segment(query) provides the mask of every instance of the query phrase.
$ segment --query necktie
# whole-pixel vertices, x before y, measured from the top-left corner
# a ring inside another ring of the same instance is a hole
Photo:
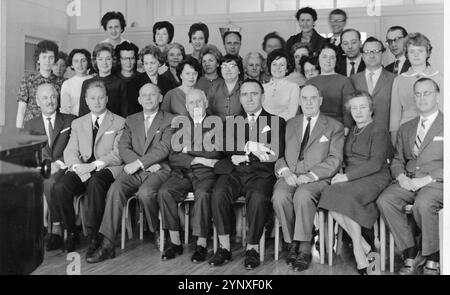
[[[420,147],[423,141],[426,134],[425,131],[425,121],[426,123],[427,119],[422,119],[419,127],[417,133],[413,150],[415,156],[417,157],[419,152]]]
[[[350,75],[348,76],[351,76],[355,74],[355,62],[350,62],[351,66],[351,67]]]
[[[99,118],[98,116],[94,124],[93,129],[93,147],[95,142],[95,141],[99,128],[99,124],[98,122]]]
[[[310,133],[311,117],[307,117],[307,119],[308,123],[304,133],[302,141],[301,146],[299,157],[300,161],[304,160],[303,159],[304,150],[307,144],[309,139]]]
[[[398,74],[399,73],[399,69],[398,68],[400,60],[398,59],[397,58],[394,64],[393,72],[394,74]]]
[[[151,117],[149,116],[147,117],[145,117],[144,126],[145,124],[145,136],[147,139],[147,134],[149,129],[151,125],[150,120]]]
[[[48,127],[49,139],[49,145],[50,147],[53,143],[53,126],[51,120],[51,119],[49,116],[47,119],[48,123]]]
[[[331,44],[336,46],[337,39],[334,37],[331,39]]]
[[[251,132],[253,128],[256,123],[256,119],[254,114],[251,114],[249,117],[249,126],[250,132]]]
[[[372,94],[374,87],[374,82],[373,80],[374,72],[369,72],[368,83],[368,88],[369,94],[373,95]]]

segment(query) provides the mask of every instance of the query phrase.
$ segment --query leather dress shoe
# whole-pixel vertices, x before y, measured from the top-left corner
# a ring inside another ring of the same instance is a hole
[[[423,275],[439,275],[440,273],[440,264],[437,262],[431,260],[427,260],[423,271]]]
[[[219,266],[230,261],[232,256],[230,251],[227,250],[223,248],[219,248],[213,257],[209,260],[209,264],[213,266]]]
[[[92,257],[96,251],[100,248],[101,244],[101,237],[97,234],[94,235],[90,237],[90,243],[87,250],[86,257],[87,258]]]
[[[170,245],[164,251],[161,258],[164,260],[166,260],[173,259],[177,254],[180,255],[183,253],[183,247],[180,243],[180,245],[176,245],[172,243],[170,243]]]
[[[100,248],[91,256],[86,258],[87,263],[97,263],[105,260],[114,258],[115,256],[115,248],[113,244],[103,242]]]
[[[296,259],[298,254],[298,246],[299,246],[297,242],[292,242],[289,246],[288,253],[286,259],[286,263],[290,266],[292,266]]]
[[[294,263],[293,264],[293,269],[296,271],[301,271],[306,270],[309,266],[311,262],[312,258],[312,256],[311,254],[307,254],[303,252],[300,252],[297,256],[297,257]]]
[[[258,252],[254,249],[249,249],[251,250],[247,250],[245,254],[244,266],[248,269],[253,269],[260,265],[260,256]]]
[[[65,248],[67,252],[74,252],[80,245],[80,238],[78,233],[76,232],[72,232],[68,234],[67,239],[65,244]]]
[[[419,272],[420,268],[424,265],[426,261],[425,257],[421,256],[420,251],[414,259],[410,258],[405,259],[403,267],[399,270],[398,274],[401,275],[415,275],[419,274]]]
[[[197,245],[195,250],[191,258],[191,260],[193,263],[197,263],[205,261],[208,252],[206,248],[200,245]]]
[[[57,250],[58,249],[63,248],[64,244],[63,238],[59,235],[55,234],[49,234],[46,246],[46,250],[49,251]]]

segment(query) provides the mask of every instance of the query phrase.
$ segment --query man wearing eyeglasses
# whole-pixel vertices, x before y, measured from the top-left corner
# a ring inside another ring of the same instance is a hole
[[[338,49],[336,53],[336,55],[338,59],[343,55],[344,51],[343,52],[341,45],[340,47],[341,41],[341,34],[344,29],[346,25],[347,16],[346,12],[340,9],[335,9],[330,12],[328,20],[329,20],[329,24],[333,34],[331,37],[326,39],[329,43],[337,47]]]
[[[385,67],[385,69],[397,75],[401,74],[408,71],[409,67],[411,66],[409,60],[405,57],[406,48],[405,44],[406,44],[407,31],[403,27],[399,26],[394,26],[388,29],[386,38],[386,42],[390,51],[395,57],[395,61]]]
[[[388,129],[389,128],[390,106],[392,87],[395,75],[382,68],[382,55],[385,50],[383,43],[379,40],[373,37],[369,37],[364,43],[362,49],[362,57],[366,67],[365,71],[355,74],[350,78],[356,90],[368,92],[373,97],[374,106],[373,119],[378,126]]]
[[[347,77],[350,77],[355,74],[364,71],[366,67],[364,61],[362,60],[361,49],[362,44],[361,41],[361,35],[359,31],[355,29],[345,29],[341,34],[341,47],[346,57],[336,61],[336,72]]]

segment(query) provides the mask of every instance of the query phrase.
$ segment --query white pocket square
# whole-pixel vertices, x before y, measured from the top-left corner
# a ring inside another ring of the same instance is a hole
[[[322,136],[319,141],[319,143],[326,142],[328,142],[329,141],[327,137],[323,135]]]
[[[61,134],[65,132],[66,132],[72,128],[70,127],[64,129],[59,133]]]
[[[160,132],[159,128],[156,132],[156,134],[160,133]]]
[[[435,136],[433,139],[433,141],[443,141],[444,139],[444,137],[442,136]]]
[[[271,128],[267,125],[262,129],[262,133],[265,133],[271,130]]]
[[[116,131],[112,130],[110,131],[106,131],[105,134],[106,135],[112,134]]]

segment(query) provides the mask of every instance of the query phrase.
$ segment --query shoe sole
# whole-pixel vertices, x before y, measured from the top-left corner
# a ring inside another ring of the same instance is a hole
[[[220,266],[221,266],[226,264],[231,260],[223,260],[225,261],[221,264],[216,264],[218,265],[211,263],[208,264],[215,267]]]

